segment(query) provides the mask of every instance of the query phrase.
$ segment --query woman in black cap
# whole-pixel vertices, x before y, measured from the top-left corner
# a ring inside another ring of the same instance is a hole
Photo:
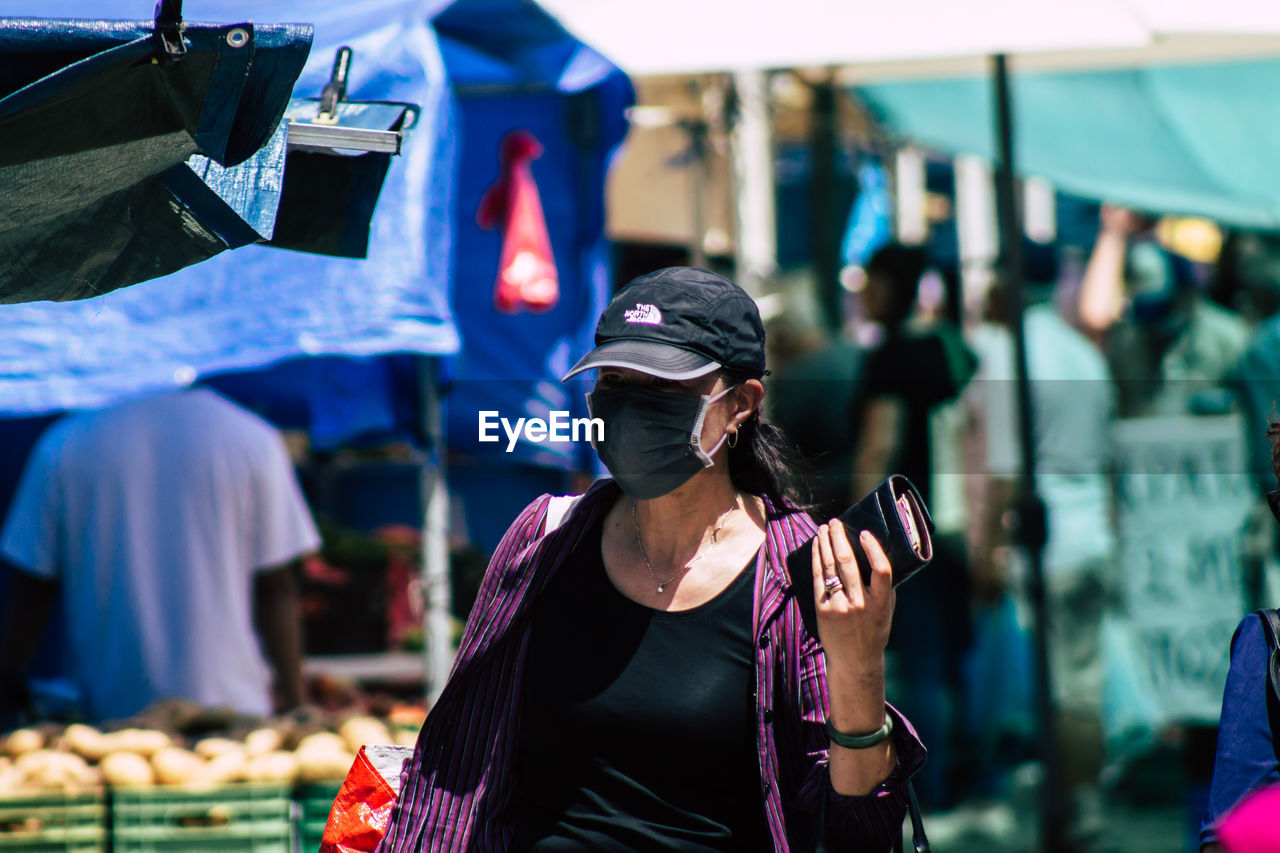
[[[861,583],[843,524],[817,525],[798,507],[784,437],[763,418],[764,332],[754,301],[736,285],[703,269],[671,268],[639,277],[614,297],[597,324],[596,347],[569,372],[599,371],[588,405],[605,430],[596,448],[613,478],[596,482],[560,522],[548,495],[532,503],[510,528],[487,570],[448,684],[425,722],[380,851],[724,851],[887,850],[898,836],[907,805],[907,782],[925,754],[910,725],[884,700],[884,652],[893,612],[892,568],[875,538],[865,531],[860,538],[874,568],[868,587]],[[790,576],[784,558],[816,533],[810,577]]]

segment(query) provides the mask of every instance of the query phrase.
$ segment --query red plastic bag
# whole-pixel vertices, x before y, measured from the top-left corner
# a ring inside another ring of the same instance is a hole
[[[371,853],[381,840],[386,830],[392,808],[398,796],[403,765],[413,752],[412,747],[388,745],[367,745],[361,748],[332,806],[321,844],[320,853]]]
[[[479,227],[489,229],[501,225],[503,233],[501,255],[495,293],[495,307],[505,313],[516,313],[522,310],[545,312],[554,307],[559,299],[558,277],[540,197],[529,163],[541,155],[543,148],[531,133],[521,130],[507,134],[501,145],[502,176],[482,197],[477,214]]]

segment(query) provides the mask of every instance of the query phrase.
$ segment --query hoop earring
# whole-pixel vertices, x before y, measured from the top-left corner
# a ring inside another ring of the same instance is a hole
[[[737,446],[739,433],[736,431],[728,434],[726,441],[729,448],[734,448]]]

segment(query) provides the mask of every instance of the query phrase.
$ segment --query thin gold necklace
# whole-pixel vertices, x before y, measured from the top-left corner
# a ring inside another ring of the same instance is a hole
[[[703,557],[706,552],[701,549],[674,575],[666,580],[659,580],[651,565],[643,544],[637,516],[637,509],[638,501],[633,500],[632,514],[636,535],[636,542],[648,571],[657,586],[657,591],[660,595],[669,584],[677,580],[690,570],[695,562]],[[711,535],[711,545],[718,543],[718,535],[722,529],[729,515],[738,508],[738,500],[735,494],[735,503],[719,517]]]

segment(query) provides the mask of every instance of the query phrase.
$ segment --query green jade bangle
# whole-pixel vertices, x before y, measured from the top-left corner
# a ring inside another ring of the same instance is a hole
[[[871,733],[863,735],[850,735],[842,733],[835,729],[829,717],[826,720],[826,730],[831,742],[842,747],[850,749],[865,749],[881,743],[888,739],[893,729],[893,718],[886,712],[884,724],[877,730]]]

